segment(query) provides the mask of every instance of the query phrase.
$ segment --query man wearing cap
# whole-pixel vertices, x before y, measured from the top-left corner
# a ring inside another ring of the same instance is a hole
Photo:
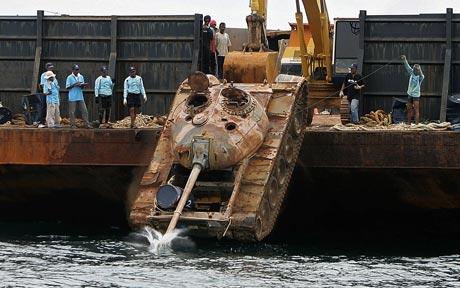
[[[357,68],[358,68],[357,64],[352,64],[350,67],[351,72],[347,74],[341,88],[340,92],[340,96],[343,97],[344,95],[344,90],[350,105],[351,122],[357,124],[359,121],[359,99],[361,91],[365,86],[361,75],[357,73]]]
[[[43,85],[43,91],[46,96],[47,109],[46,112],[46,121],[48,128],[56,128],[60,127],[60,113],[59,106],[60,102],[59,97],[59,91],[60,87],[55,80],[56,75],[51,71],[47,71],[44,76],[45,82]]]
[[[95,101],[98,107],[99,123],[108,123],[110,118],[112,99],[112,90],[114,85],[111,77],[107,75],[108,71],[107,67],[103,66],[101,69],[101,75],[95,81],[94,94],[95,92]],[[102,121],[105,120],[105,122]],[[105,113],[105,118],[104,116]]]
[[[79,72],[79,67],[76,63],[72,67],[72,73],[67,77],[66,84],[66,88],[69,89],[68,99],[69,101],[69,108],[70,122],[71,128],[76,128],[75,121],[75,111],[77,106],[81,113],[84,121],[87,128],[92,128],[89,123],[88,118],[88,113],[86,105],[84,101],[82,89],[88,85],[84,81],[84,77]]]
[[[136,71],[135,67],[129,67],[129,75],[124,81],[123,104],[128,107],[131,119],[131,128],[136,128],[135,123],[136,118],[139,113],[139,108],[141,105],[141,94],[143,97],[145,103],[147,98],[142,79],[140,76],[136,75]]]
[[[47,106],[47,98],[45,94],[44,93],[42,94],[36,94],[38,99],[36,108],[37,112],[37,115],[34,124],[39,124],[38,127],[41,128],[45,127],[45,121]],[[41,74],[40,81],[40,87],[42,92],[44,92],[44,86],[47,82],[46,78],[45,77],[46,73],[50,71],[53,73],[54,67],[53,63],[49,62],[44,65],[46,66],[45,67],[46,71]],[[59,87],[58,81],[56,77],[53,77],[53,82]]]

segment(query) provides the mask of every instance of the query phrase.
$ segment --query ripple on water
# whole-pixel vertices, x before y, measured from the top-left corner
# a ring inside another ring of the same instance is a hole
[[[453,287],[460,284],[460,255],[456,254],[436,256],[358,255],[326,251],[315,251],[281,245],[220,243],[199,243],[196,249],[183,252],[174,252],[167,255],[156,255],[145,242],[134,243],[119,237],[94,238],[88,237],[44,237],[43,235],[22,240],[3,240],[0,244],[0,277],[3,286],[20,286],[39,287],[62,286],[133,287],[211,287],[342,287],[350,286],[367,287]]]

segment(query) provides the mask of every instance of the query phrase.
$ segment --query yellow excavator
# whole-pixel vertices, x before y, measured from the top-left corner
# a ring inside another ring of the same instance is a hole
[[[302,0],[314,44],[314,54],[308,54],[304,30],[303,17],[300,6],[300,1],[296,0],[296,11],[295,15],[300,46],[300,54],[302,70],[302,75],[308,80],[309,90],[307,122],[311,124],[314,106],[322,110],[327,107],[339,108],[341,104],[338,94],[334,97],[336,90],[331,82],[332,76],[332,30],[325,0]],[[266,30],[267,0],[250,0],[251,15],[245,17],[248,27],[248,43],[244,45],[243,51],[235,51],[228,54],[224,64],[224,78],[228,81],[243,83],[260,83],[264,81],[273,82],[279,72],[278,52],[269,51]]]

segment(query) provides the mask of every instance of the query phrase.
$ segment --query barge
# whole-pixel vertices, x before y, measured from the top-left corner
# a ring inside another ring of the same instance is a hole
[[[84,220],[106,222],[117,222],[124,221],[126,212],[129,208],[133,195],[138,187],[144,172],[149,164],[161,130],[157,129],[54,129],[2,128],[0,130],[0,219],[5,220],[35,220],[46,219],[55,220],[66,219],[76,221]]]

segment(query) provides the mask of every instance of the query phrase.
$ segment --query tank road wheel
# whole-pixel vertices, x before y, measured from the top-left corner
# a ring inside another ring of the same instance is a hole
[[[256,220],[256,238],[259,240],[263,239],[268,232],[270,228],[270,222],[271,224],[270,218],[271,210],[269,202],[265,197],[263,197],[260,206],[260,210],[258,214],[259,214]]]
[[[285,158],[287,162],[287,163],[291,163],[295,161],[294,156],[294,143],[292,137],[288,132],[285,136],[286,139],[285,139],[283,147],[284,151]]]
[[[275,174],[277,173],[273,173],[273,175],[270,177],[268,182],[267,183],[267,192],[264,194],[268,196],[268,201],[270,205],[271,208],[276,208],[276,205],[278,201],[279,195],[279,184],[277,178],[274,174]]]
[[[288,168],[288,164],[283,155],[280,155],[277,162],[276,170],[276,174],[278,175],[277,179],[280,187],[284,185],[286,181]]]

